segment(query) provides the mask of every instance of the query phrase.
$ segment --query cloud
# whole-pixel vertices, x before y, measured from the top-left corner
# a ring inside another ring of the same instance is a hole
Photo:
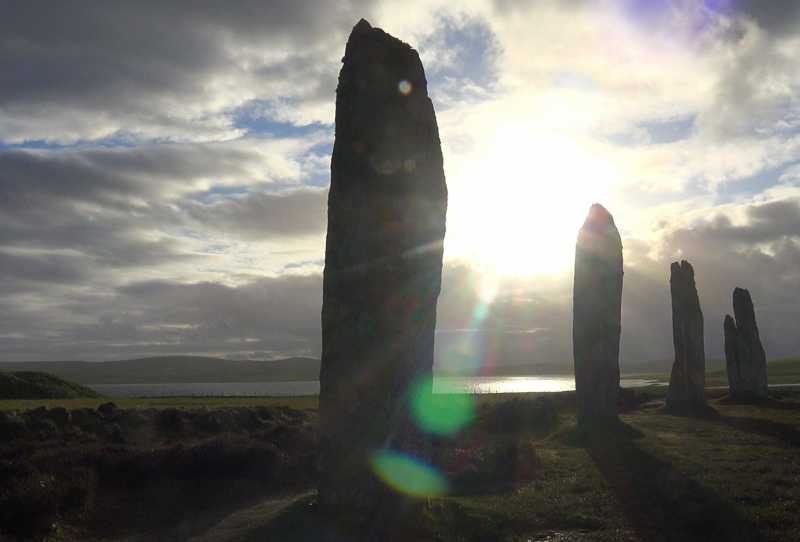
[[[209,204],[194,203],[187,205],[186,211],[192,219],[209,228],[236,233],[247,239],[254,240],[262,240],[269,237],[293,237],[313,235],[320,236],[324,233],[327,222],[327,191],[304,189],[273,194],[267,193],[250,193],[242,197],[224,198]]]
[[[737,11],[750,17],[756,21],[758,25],[767,31],[781,33],[789,31],[793,32],[797,32],[797,21],[800,20],[800,5],[791,0],[774,0],[769,2],[765,2],[757,0],[742,0],[735,3]]]
[[[438,361],[460,363],[470,356],[498,364],[570,364],[571,248],[589,202],[601,200],[613,210],[626,241],[623,364],[671,357],[668,271],[671,260],[687,257],[695,264],[706,321],[709,356],[721,355],[721,316],[730,309],[730,292],[735,285],[752,290],[769,355],[796,354],[798,231],[797,157],[800,146],[798,55],[800,10],[792,2],[622,2],[477,0],[456,5],[439,0],[422,0],[411,5],[367,0],[346,2],[200,2],[185,3],[115,2],[70,7],[32,2],[12,4],[0,22],[0,219],[0,346],[6,358],[123,357],[153,353],[211,353],[242,357],[318,352],[325,213],[336,79],[348,30],[362,16],[420,49],[437,111],[450,194],[445,274],[439,308]],[[486,269],[503,266],[512,276],[498,277]]]
[[[800,339],[790,330],[800,316],[797,294],[800,290],[800,221],[800,198],[796,197],[735,207],[727,212],[719,212],[690,226],[667,227],[656,258],[650,258],[637,251],[630,259],[637,273],[645,277],[667,276],[669,261],[685,258],[691,261],[695,269],[699,294],[705,317],[707,356],[722,358],[722,323],[724,315],[732,310],[731,297],[734,286],[748,288],[753,296],[762,337],[769,355],[775,357],[794,355],[800,348]],[[638,283],[633,289],[637,298],[647,299],[648,295],[646,286]],[[626,272],[625,296],[629,294],[631,283]],[[646,338],[637,331],[636,336]]]
[[[55,318],[57,325],[47,326],[51,319],[49,314],[39,314],[28,307],[15,306],[0,319],[0,342],[3,346],[3,359],[105,359],[169,353],[209,353],[225,356],[258,352],[276,356],[296,354],[310,355],[319,353],[319,320],[321,297],[321,276],[312,275],[254,279],[235,288],[212,282],[186,283],[158,280],[132,283],[100,298],[85,294],[61,295],[56,311],[74,311],[77,317],[70,319]]]
[[[36,288],[40,282],[48,283],[71,284],[78,283],[89,278],[88,270],[82,266],[79,258],[73,255],[53,254],[16,254],[4,252],[0,252],[0,279],[6,286],[11,281],[18,281],[15,291],[20,291],[19,284],[26,284],[28,288]]]
[[[418,47],[429,84],[429,92],[440,112],[449,107],[486,100],[493,92],[498,80],[497,65],[501,52],[498,40],[486,18],[477,15],[453,14],[440,12],[434,17],[433,30],[419,40]]]
[[[120,326],[103,342],[95,332],[96,346],[68,336],[82,337],[73,327],[107,329],[96,323],[99,318],[117,322],[109,302],[119,285],[145,280],[218,281],[224,288],[253,280],[253,274],[277,275],[293,262],[318,259],[323,247],[325,191],[299,188],[304,180],[317,175],[318,160],[312,150],[319,140],[313,133],[298,139],[259,139],[213,144],[167,144],[107,149],[93,147],[62,150],[0,150],[0,302],[7,317],[0,329],[0,336],[15,337],[32,334],[38,338],[23,344],[39,353],[37,341],[51,342],[48,333],[61,338],[48,356],[58,356],[59,348],[69,347],[80,356],[81,348],[97,353],[114,342]],[[306,274],[319,270],[318,265],[295,270]],[[10,347],[9,354],[20,350]]]
[[[336,71],[340,49],[351,26],[362,16],[370,16],[372,2],[365,0],[332,3],[304,0],[288,3],[244,0],[225,4],[205,0],[167,4],[147,1],[133,3],[114,1],[76,6],[26,2],[7,5],[0,26],[0,72],[5,73],[0,95],[0,141],[40,140],[67,142],[119,136],[201,141],[233,138],[243,133],[232,125],[231,111],[253,99],[267,97],[271,99],[291,98],[310,102],[312,108],[324,95],[326,103],[332,99],[335,87],[318,84],[318,74]],[[323,120],[330,123],[332,108],[326,107]],[[304,88],[318,89],[306,94]],[[303,66],[296,71],[289,66]]]

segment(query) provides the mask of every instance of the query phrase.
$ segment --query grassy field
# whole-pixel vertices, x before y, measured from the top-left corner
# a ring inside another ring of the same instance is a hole
[[[800,539],[800,516],[796,512],[800,499],[800,393],[778,391],[776,399],[757,405],[731,405],[719,393],[710,401],[715,413],[702,419],[667,415],[660,400],[649,401],[624,416],[618,429],[592,435],[578,434],[572,413],[562,412],[555,427],[544,433],[518,433],[513,437],[529,443],[535,453],[526,460],[533,468],[523,476],[511,477],[505,486],[474,491],[454,491],[448,496],[427,501],[423,520],[411,527],[414,540],[471,541],[497,540],[511,542],[536,541],[795,541]],[[288,507],[283,514],[240,540],[300,540],[310,537],[324,540],[333,527],[314,523],[315,498],[311,495]],[[478,428],[459,439],[498,439]],[[398,540],[409,534],[398,531]]]
[[[671,415],[663,410],[663,385],[627,393],[620,426],[590,434],[576,431],[573,393],[475,396],[475,416],[460,434],[444,438],[432,464],[450,481],[447,494],[423,501],[423,513],[408,524],[394,524],[387,540],[544,542],[571,541],[797,541],[800,527],[800,390],[773,390],[771,400],[756,404],[730,404],[723,389],[708,391],[712,412],[698,419]],[[202,542],[282,540],[348,540],[341,535],[342,526],[319,517],[313,483],[316,447],[316,397],[290,398],[185,398],[116,400],[121,409],[89,416],[77,409],[95,406],[103,400],[64,400],[48,402],[73,409],[72,426],[45,424],[42,414],[7,419],[27,420],[28,440],[0,444],[0,472],[15,477],[14,494],[2,494],[1,517],[54,518],[48,540],[194,540]],[[15,402],[2,405],[4,409],[24,410],[47,402]],[[45,533],[50,520],[37,527]]]
[[[93,390],[48,373],[32,371],[16,371],[12,372],[0,371],[0,397],[11,399],[21,399],[37,397],[42,397],[63,399],[87,397],[98,397],[97,393]]]
[[[795,384],[800,384],[800,358],[789,358],[769,361],[767,366],[768,378],[768,383],[772,385]],[[711,387],[728,386],[726,370],[716,370],[706,372],[706,386]],[[628,377],[635,377],[654,381],[662,383],[668,383],[670,376],[668,373],[648,373],[644,374],[638,374],[624,375]]]
[[[100,405],[111,401],[119,407],[124,409],[141,408],[150,408],[163,409],[167,408],[196,409],[204,407],[210,409],[235,407],[278,406],[286,406],[300,410],[317,408],[318,401],[316,396],[302,396],[298,397],[176,397],[154,398],[100,398],[64,399],[8,400],[0,400],[0,411],[21,411],[28,410],[43,406],[48,408],[61,407],[71,410],[86,408],[96,408]]]

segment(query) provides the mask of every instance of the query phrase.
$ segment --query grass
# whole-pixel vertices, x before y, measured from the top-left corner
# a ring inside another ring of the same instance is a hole
[[[408,539],[436,541],[637,541],[795,541],[800,533],[800,516],[795,512],[800,502],[800,392],[778,390],[770,402],[745,405],[729,403],[722,392],[713,392],[710,403],[715,412],[703,419],[667,415],[660,400],[646,402],[622,417],[618,428],[592,434],[578,432],[570,409],[560,411],[557,425],[538,433],[517,433],[512,437],[531,443],[534,454],[528,461],[534,468],[524,476],[511,477],[504,486],[486,487],[478,491],[453,491],[449,496],[426,501],[422,517],[406,528],[396,524],[393,534],[397,540]],[[315,498],[308,497],[288,508],[281,517],[241,540],[300,540],[332,530],[314,517]],[[479,422],[459,438],[456,445],[499,438],[486,432]]]
[[[800,384],[800,358],[787,358],[768,361],[767,367],[768,377],[768,383],[772,385]],[[728,386],[727,375],[724,369],[712,371],[706,372],[706,387],[723,387]],[[624,375],[630,377],[635,377],[655,381],[660,383],[669,384],[670,373],[648,373],[646,374],[638,374]]]
[[[93,390],[44,372],[24,371],[0,372],[0,398],[11,399],[50,398],[59,399],[84,398],[95,398],[99,395]]]
[[[475,395],[476,416],[467,429],[445,441],[433,464],[451,481],[449,495],[424,501],[422,513],[409,524],[395,523],[386,540],[456,541],[721,541],[797,541],[800,525],[800,390],[772,389],[770,401],[750,404],[731,403],[722,388],[708,391],[712,412],[702,417],[673,416],[663,411],[664,386],[654,386],[627,392],[620,426],[589,434],[576,430],[573,393]],[[317,396],[298,397],[187,397],[111,399],[122,411],[79,412],[109,402],[109,398],[0,401],[0,411],[21,411],[5,420],[9,430],[24,422],[28,428],[30,441],[0,441],[0,475],[19,481],[0,485],[0,511],[8,517],[27,518],[32,524],[19,527],[45,533],[52,540],[111,540],[133,536],[185,539],[190,526],[193,534],[255,505],[236,540],[342,540],[334,534],[340,525],[320,518],[313,489]],[[770,381],[800,382],[800,360],[781,360],[769,364]],[[34,409],[41,406],[71,409],[74,429]],[[261,506],[253,499],[273,499],[279,505]],[[278,406],[303,411],[296,416]],[[260,509],[269,510],[269,517],[257,517]]]
[[[623,431],[581,439],[576,433],[572,416],[564,417],[560,429],[536,443],[541,464],[537,479],[505,494],[444,499],[431,509],[431,520],[439,533],[460,532],[454,539],[479,540],[485,536],[500,540],[524,540],[546,531],[569,533],[587,540],[792,540],[800,530],[800,520],[794,510],[800,499],[800,457],[796,448],[800,443],[800,401],[777,401],[761,405],[728,405],[720,399],[711,401],[719,416],[703,419],[670,416],[657,408],[644,408],[622,417]],[[470,530],[479,529],[483,533],[474,535],[460,528],[462,514],[469,518]]]
[[[800,500],[800,390],[773,390],[773,400],[755,404],[732,404],[721,389],[708,392],[713,413],[698,419],[671,415],[663,410],[663,385],[636,391],[618,427],[589,434],[576,430],[573,393],[494,395],[477,396],[475,419],[465,431],[445,441],[433,464],[451,480],[449,495],[424,501],[422,513],[409,523],[393,522],[387,540],[455,541],[701,541],[796,541],[800,523],[796,510]],[[44,439],[0,446],[0,466],[21,482],[10,485],[19,494],[1,494],[7,514],[30,518],[34,526],[41,517],[58,517],[48,535],[53,540],[110,540],[135,536],[167,539],[214,531],[214,525],[243,514],[247,521],[229,521],[237,530],[235,540],[343,540],[335,533],[342,526],[317,514],[312,482],[315,449],[316,398],[209,398],[119,399],[117,406],[130,409],[86,420],[86,413],[74,412],[73,421],[83,418],[82,431],[59,430]],[[103,400],[65,400],[53,402],[71,409],[95,406]],[[114,445],[113,427],[120,426],[125,438]],[[308,411],[294,415],[276,406],[292,406]],[[182,411],[183,423],[166,424]],[[216,416],[221,426],[208,423],[208,416]],[[21,404],[26,408],[41,405],[40,401]],[[50,522],[37,527],[46,534]]]
[[[316,450],[315,414],[289,408],[259,406],[212,409],[125,409],[111,408],[73,410],[71,415],[60,409],[37,409],[14,415],[0,413],[0,540],[100,541],[121,540],[184,540],[253,502],[277,492],[305,490],[314,482]]]
[[[96,409],[99,405],[110,401],[116,404],[119,408],[130,409],[142,409],[149,408],[164,409],[168,408],[191,409],[206,408],[211,409],[235,407],[278,406],[286,406],[300,410],[316,409],[318,404],[317,396],[299,396],[297,397],[174,397],[152,398],[99,398],[63,399],[0,400],[0,411],[24,411],[43,406],[48,408],[61,407],[71,410],[86,408]]]

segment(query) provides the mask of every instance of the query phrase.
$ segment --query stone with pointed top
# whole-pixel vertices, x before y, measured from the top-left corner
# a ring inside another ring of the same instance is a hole
[[[320,460],[319,497],[321,506],[331,512],[342,511],[349,517],[378,517],[384,511],[398,507],[396,496],[372,471],[373,454],[382,448],[424,459],[427,439],[415,427],[409,412],[409,390],[416,382],[431,384],[437,300],[440,291],[447,194],[437,123],[421,61],[415,49],[362,20],[353,29],[347,44],[337,87],[335,138],[331,167],[323,293],[320,386]]]
[[[670,285],[672,306],[673,338],[675,357],[665,404],[672,410],[687,411],[697,411],[705,409],[707,405],[705,397],[705,361],[703,316],[696,287],[693,268],[687,260],[671,263]]]
[[[768,397],[766,357],[756,322],[753,302],[748,290],[736,287],[733,293],[734,317],[726,315],[724,322],[724,328],[726,363],[730,394],[732,398],[745,400],[758,399],[764,399]]]
[[[578,419],[579,426],[584,427],[616,421],[619,384],[619,349],[621,329],[621,302],[623,278],[623,261],[621,240],[612,216],[602,205],[593,204],[579,233],[576,246],[573,303],[573,347]]]

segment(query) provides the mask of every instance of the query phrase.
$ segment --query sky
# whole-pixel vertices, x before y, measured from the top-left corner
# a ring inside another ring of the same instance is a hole
[[[109,360],[161,354],[203,354],[242,360],[319,355],[321,291],[336,83],[346,40],[353,25],[362,17],[415,47],[421,55],[439,125],[450,197],[437,331],[437,367],[571,364],[572,272],[576,234],[592,202],[602,202],[613,214],[623,240],[625,265],[621,359],[623,370],[640,362],[673,358],[668,264],[682,258],[693,263],[704,317],[707,357],[722,358],[722,323],[736,285],[750,289],[768,358],[800,355],[800,3],[790,0],[477,0],[471,1],[295,0],[159,2],[144,0],[82,3],[0,0],[0,255],[0,360]]]

